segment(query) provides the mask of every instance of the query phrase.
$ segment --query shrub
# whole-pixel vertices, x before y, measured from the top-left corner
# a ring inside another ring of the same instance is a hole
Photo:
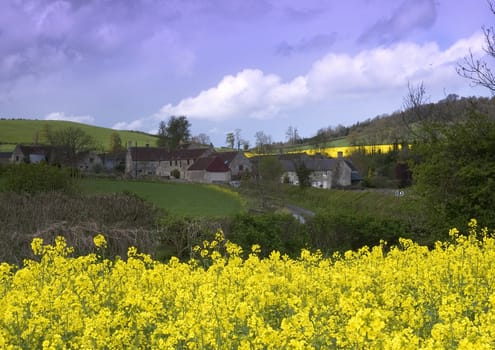
[[[6,180],[5,187],[6,191],[11,191],[19,193],[34,193],[56,191],[71,192],[74,188],[74,182],[69,171],[64,168],[59,168],[42,162],[35,164],[26,164],[10,165],[6,171],[5,176]]]
[[[177,169],[173,169],[170,174],[171,174],[171,176],[177,179],[181,178],[180,177],[180,171]]]
[[[279,214],[267,213],[262,215],[243,214],[239,214],[233,218],[230,224],[228,235],[229,239],[238,244],[246,251],[250,251],[252,245],[257,244],[262,247],[261,256],[268,256],[271,251],[276,250],[284,254],[295,256],[299,253],[301,249],[307,246],[307,233],[304,225],[300,224],[291,214]]]

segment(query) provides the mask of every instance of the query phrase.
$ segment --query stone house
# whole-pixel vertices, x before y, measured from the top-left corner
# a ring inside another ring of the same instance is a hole
[[[216,152],[215,155],[221,158],[225,165],[227,165],[230,171],[231,179],[240,179],[243,173],[250,173],[252,170],[252,165],[250,161],[244,154],[244,152],[238,151],[232,151],[230,152]]]
[[[11,155],[11,163],[15,164],[24,163],[38,163],[42,161],[49,163],[53,162],[56,157],[56,151],[53,146],[39,145],[24,145],[18,144],[15,148]]]
[[[120,152],[110,153],[102,153],[98,154],[102,162],[103,169],[107,171],[113,171],[115,170],[124,171],[125,167],[126,156],[127,152],[125,151],[118,151]]]
[[[311,186],[317,188],[330,189],[336,187],[348,187],[358,182],[362,179],[357,170],[349,160],[345,160],[340,154],[338,158],[331,158],[321,155],[310,156],[304,153],[290,154],[279,155],[278,158],[284,171],[280,181],[295,185],[299,185],[299,181],[296,170],[298,166],[303,165],[311,171],[310,178]]]
[[[130,147],[127,152],[126,159],[125,173],[130,176],[135,177],[149,176],[170,177],[174,170],[179,170],[180,178],[186,178],[187,170],[197,159],[208,156],[214,151],[210,148],[194,149],[180,149],[172,151],[163,148],[143,147]]]
[[[188,181],[207,183],[228,183],[231,179],[231,170],[222,157],[215,153],[207,157],[198,159],[195,163],[191,165],[188,169],[186,177]]]
[[[103,168],[103,164],[102,160],[98,154],[94,151],[84,151],[86,152],[81,152],[77,154],[77,167],[80,171],[85,172],[92,172],[98,168],[99,167]]]

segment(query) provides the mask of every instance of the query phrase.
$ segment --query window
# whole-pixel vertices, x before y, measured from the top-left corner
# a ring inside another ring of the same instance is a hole
[[[244,169],[243,165],[239,165],[238,169],[239,167],[239,171],[243,171]]]

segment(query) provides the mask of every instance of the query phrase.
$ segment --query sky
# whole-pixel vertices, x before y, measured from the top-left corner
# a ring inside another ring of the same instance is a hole
[[[215,146],[225,145],[226,134],[240,128],[241,137],[253,145],[255,132],[262,131],[276,141],[285,141],[288,127],[296,128],[301,137],[312,137],[319,129],[339,125],[349,126],[359,121],[400,110],[409,85],[423,84],[432,103],[451,94],[466,96],[489,96],[489,92],[458,76],[455,68],[470,51],[477,57],[483,57],[483,25],[491,26],[495,18],[484,0],[0,0],[0,117],[11,118],[69,120],[122,130],[135,130],[156,133],[160,121],[184,114],[190,122],[192,135],[207,134]]]

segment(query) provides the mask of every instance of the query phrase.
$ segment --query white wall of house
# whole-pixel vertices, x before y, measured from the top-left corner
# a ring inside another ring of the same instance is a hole
[[[187,177],[186,175],[187,180],[194,182],[205,182],[205,171],[203,170],[189,170],[187,173]]]
[[[312,172],[310,176],[312,187],[327,189],[331,189],[332,185],[332,171],[328,170],[329,171],[320,171]]]
[[[209,183],[222,182],[229,182],[231,179],[230,171],[228,172],[206,172],[205,175],[205,182]]]

